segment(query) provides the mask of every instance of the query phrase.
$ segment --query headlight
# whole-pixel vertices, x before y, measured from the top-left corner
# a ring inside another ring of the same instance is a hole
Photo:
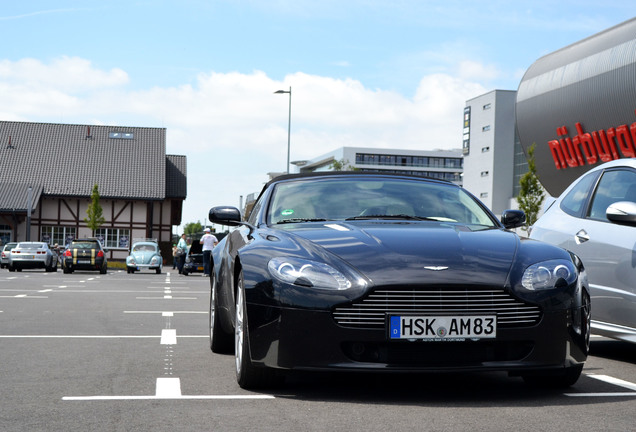
[[[278,257],[270,260],[268,264],[269,271],[274,278],[285,283],[306,287],[335,290],[346,290],[352,287],[352,280],[340,271],[324,263],[308,260],[296,258],[282,257]],[[356,284],[365,283],[360,280],[355,280]]]
[[[564,282],[566,285],[570,285],[576,280],[578,273],[572,262],[565,260],[551,260],[534,264],[528,267],[525,271],[522,278],[522,286],[531,291],[552,289]]]

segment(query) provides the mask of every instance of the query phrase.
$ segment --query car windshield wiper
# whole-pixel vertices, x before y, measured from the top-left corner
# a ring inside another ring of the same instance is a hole
[[[288,219],[284,219],[277,222],[275,223],[278,224],[296,223],[311,222],[321,222],[326,221],[329,219],[319,218],[290,218]]]
[[[403,214],[396,214],[388,215],[384,214],[382,215],[362,215],[351,217],[344,220],[350,221],[353,220],[366,220],[375,219],[398,220],[406,220],[429,221],[437,221],[433,218],[422,217]]]

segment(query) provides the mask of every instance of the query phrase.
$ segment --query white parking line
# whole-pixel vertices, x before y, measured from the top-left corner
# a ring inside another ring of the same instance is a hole
[[[587,374],[588,377],[592,378],[618,386],[626,388],[635,391],[631,392],[616,392],[594,393],[566,393],[565,396],[578,397],[636,397],[636,384],[623,380],[609,376],[603,375]]]
[[[117,400],[155,400],[159,399],[198,400],[258,400],[275,399],[274,395],[255,394],[257,395],[185,395],[173,397],[144,396],[67,396],[62,398],[63,401],[94,401]]]
[[[61,399],[67,401],[124,400],[141,400],[160,399],[203,400],[258,400],[275,399],[274,395],[261,394],[239,395],[182,395],[181,390],[180,378],[157,378],[156,383],[156,391],[154,396],[66,396]]]
[[[636,391],[636,384],[623,380],[609,376],[605,375],[588,374],[589,377],[609,383],[615,385],[623,387],[631,390]]]
[[[177,344],[176,329],[163,329],[161,335],[161,340],[160,344],[165,345],[173,345]]]
[[[182,396],[181,392],[180,379],[178,378],[157,378],[156,385],[156,392],[155,396],[159,397],[168,398],[180,397]]]
[[[131,314],[164,314],[168,312],[164,311],[125,311],[122,313]],[[168,313],[177,314],[206,314],[209,312],[207,311],[173,311]]]

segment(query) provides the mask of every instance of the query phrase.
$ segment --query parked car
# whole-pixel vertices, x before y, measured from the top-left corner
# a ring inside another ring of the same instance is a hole
[[[130,253],[126,259],[127,272],[130,274],[143,269],[155,270],[158,275],[162,272],[163,260],[159,246],[156,240],[147,239],[145,240],[140,240],[133,243]]]
[[[11,251],[17,244],[17,242],[7,242],[3,247],[1,252],[0,253],[0,268],[6,268],[8,265],[9,256],[11,252]]]
[[[181,273],[185,276],[192,273],[203,273],[204,269],[203,264],[203,259],[202,246],[197,239],[192,242],[185,257],[184,265]]]
[[[213,352],[234,352],[237,382],[243,389],[276,383],[284,371],[390,371],[394,372],[453,371],[507,371],[535,384],[569,386],[578,380],[587,357],[589,344],[589,295],[585,270],[579,258],[562,248],[518,236],[507,228],[520,227],[526,220],[522,210],[505,210],[500,222],[480,201],[456,184],[414,176],[334,172],[279,176],[265,185],[246,223],[242,221],[240,211],[233,207],[213,207],[209,213],[210,222],[237,227],[213,249],[213,274],[210,280],[210,346]]]
[[[573,182],[545,212],[533,226],[529,236],[567,249],[578,255],[585,265],[589,279],[593,311],[591,324],[594,333],[636,343],[636,159],[619,159],[593,168]]]
[[[107,274],[107,263],[106,250],[102,248],[101,242],[95,238],[74,239],[67,247],[63,254],[62,261],[62,265],[64,273],[71,273],[76,270],[96,270],[103,274]]]
[[[21,269],[28,269],[43,268],[48,272],[58,271],[58,258],[54,251],[50,249],[48,244],[44,242],[20,242],[12,249],[8,258],[8,262],[7,266],[10,272],[23,270]]]

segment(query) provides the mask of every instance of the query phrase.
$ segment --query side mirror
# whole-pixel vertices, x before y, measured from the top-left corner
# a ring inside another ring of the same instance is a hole
[[[501,217],[501,222],[504,226],[504,227],[508,229],[517,228],[525,225],[526,217],[525,213],[521,210],[505,210]]]
[[[606,212],[606,216],[608,220],[614,223],[626,225],[636,226],[636,203],[628,201],[620,201],[612,204],[607,208]]]
[[[209,218],[210,222],[222,225],[233,226],[241,225],[241,215],[239,210],[234,207],[230,207],[218,206],[210,209],[209,214]]]

